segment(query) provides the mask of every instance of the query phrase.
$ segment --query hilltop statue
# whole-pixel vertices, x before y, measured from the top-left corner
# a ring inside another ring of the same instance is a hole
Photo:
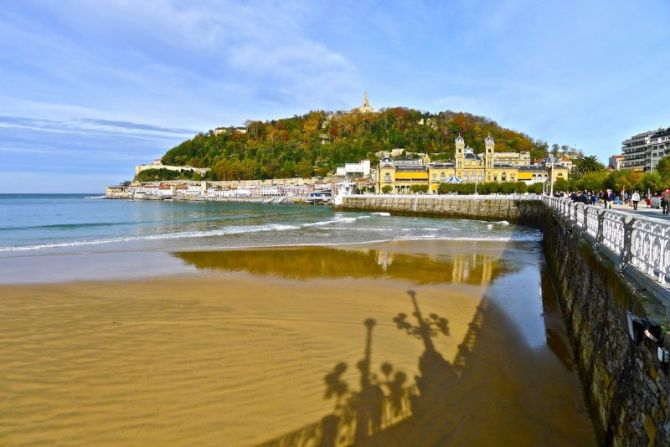
[[[362,104],[357,110],[362,113],[373,113],[374,109],[371,107],[368,98],[367,90],[366,92],[365,90]]]

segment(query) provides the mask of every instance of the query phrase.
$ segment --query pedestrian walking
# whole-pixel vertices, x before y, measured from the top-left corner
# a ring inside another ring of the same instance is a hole
[[[663,214],[664,215],[668,215],[670,210],[670,188],[666,188],[661,194],[661,203]]]
[[[636,210],[638,209],[638,204],[640,200],[640,195],[638,191],[636,190],[635,189],[631,196],[631,201],[633,205],[633,209]]]
[[[614,199],[614,195],[612,191],[613,190],[608,189],[607,190],[604,195],[605,205],[606,210],[607,208],[611,209],[612,207],[612,203]]]

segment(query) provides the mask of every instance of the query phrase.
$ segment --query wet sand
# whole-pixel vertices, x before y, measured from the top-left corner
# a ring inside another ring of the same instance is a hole
[[[595,445],[595,440],[553,298],[541,276],[538,253],[504,244],[474,246],[415,242],[352,250],[305,249],[207,253],[174,253],[174,258],[202,270],[196,276],[142,280],[0,286],[0,430],[0,445],[303,445],[337,445],[336,440],[357,439],[361,445]],[[380,401],[369,400],[375,390],[381,391],[385,406],[382,427],[375,424],[374,410]],[[371,423],[366,437],[354,428],[346,437],[346,418]],[[334,414],[342,422],[337,437],[327,433],[324,417]],[[332,265],[349,265],[337,272]]]

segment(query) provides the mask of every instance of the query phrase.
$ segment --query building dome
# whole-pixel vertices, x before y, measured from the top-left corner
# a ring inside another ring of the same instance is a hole
[[[465,159],[470,160],[477,160],[478,158],[474,151],[471,147],[470,148],[469,146],[465,148],[464,153]]]
[[[464,141],[463,137],[459,134],[455,141],[456,141],[457,144],[464,143]]]
[[[488,135],[485,140],[485,143],[488,144],[493,144],[494,142],[494,140],[491,135]]]
[[[393,159],[389,157],[385,157],[381,159],[380,164],[382,165],[389,166],[393,166],[394,164]]]

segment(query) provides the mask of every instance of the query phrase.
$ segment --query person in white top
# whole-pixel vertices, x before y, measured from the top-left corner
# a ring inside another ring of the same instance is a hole
[[[632,200],[634,210],[637,210],[638,203],[640,200],[640,195],[638,191],[636,189],[631,196],[631,202]]]

